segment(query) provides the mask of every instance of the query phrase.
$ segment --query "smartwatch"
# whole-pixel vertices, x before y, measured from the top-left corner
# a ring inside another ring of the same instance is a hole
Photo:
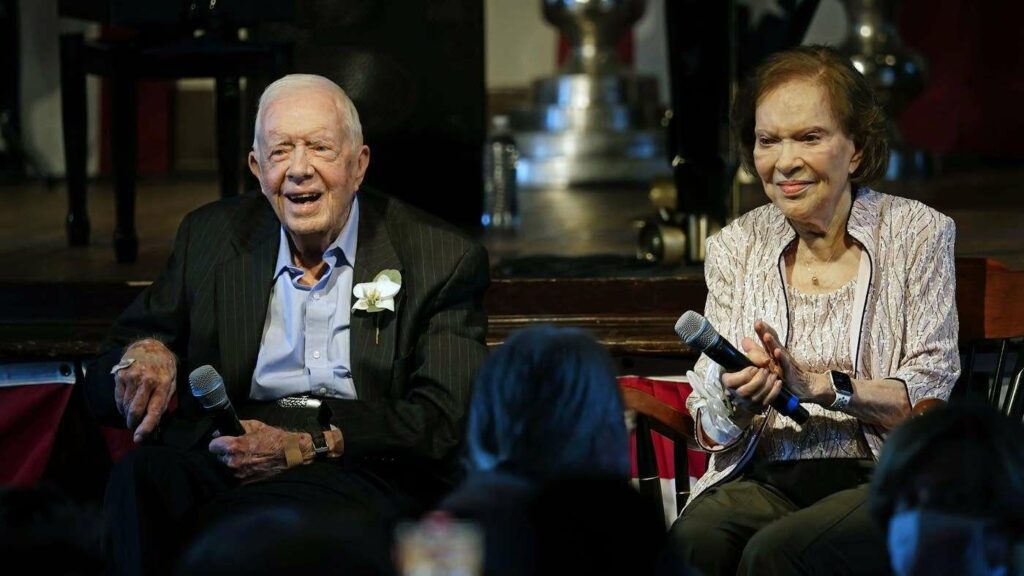
[[[830,370],[829,375],[832,388],[835,394],[835,400],[829,408],[833,410],[843,410],[850,402],[854,392],[850,376],[840,371]]]

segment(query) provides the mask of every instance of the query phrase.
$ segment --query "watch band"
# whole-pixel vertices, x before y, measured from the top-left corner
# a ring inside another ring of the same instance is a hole
[[[829,374],[830,381],[835,395],[835,401],[831,404],[830,409],[840,411],[846,408],[853,396],[853,388],[850,376],[842,372],[830,369]]]
[[[323,458],[327,456],[329,452],[329,448],[321,424],[316,420],[311,418],[307,426],[306,431],[312,437],[312,445],[314,452],[315,458]]]

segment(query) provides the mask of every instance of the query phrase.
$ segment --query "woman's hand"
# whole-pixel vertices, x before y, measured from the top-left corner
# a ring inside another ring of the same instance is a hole
[[[754,415],[762,412],[777,396],[782,386],[781,373],[766,351],[755,340],[745,336],[741,343],[743,351],[754,365],[735,372],[722,373],[721,381],[733,402],[739,409],[733,419],[741,426],[745,426]]]
[[[793,356],[782,344],[776,331],[772,327],[762,320],[757,320],[754,325],[755,330],[766,350],[777,367],[777,372],[780,376],[782,384],[794,395],[802,401],[807,401],[822,404],[830,404],[834,398],[834,394],[826,376],[808,371],[803,363],[796,360]]]

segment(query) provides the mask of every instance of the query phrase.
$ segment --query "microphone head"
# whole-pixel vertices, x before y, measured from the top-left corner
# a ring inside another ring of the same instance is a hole
[[[688,345],[703,351],[713,345],[718,340],[719,335],[709,321],[700,314],[691,310],[686,312],[680,317],[675,325],[675,330],[679,337]]]
[[[192,394],[200,403],[204,409],[208,410],[220,408],[229,403],[223,379],[211,365],[204,365],[193,370],[189,376],[189,382]]]

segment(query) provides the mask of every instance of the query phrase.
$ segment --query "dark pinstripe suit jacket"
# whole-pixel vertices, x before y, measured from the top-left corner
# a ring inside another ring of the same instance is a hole
[[[443,222],[385,196],[361,190],[358,247],[353,283],[369,282],[383,269],[400,269],[403,284],[396,300],[396,313],[351,314],[351,365],[358,400],[331,400],[335,424],[343,431],[348,458],[407,458],[430,461],[446,460],[460,441],[473,375],[485,355],[486,316],[481,301],[489,281],[486,250]],[[118,318],[108,338],[109,351],[90,366],[86,393],[91,408],[103,421],[125,425],[115,408],[110,367],[118,361],[126,344],[145,336],[158,337],[179,355],[177,411],[162,423],[165,443],[191,448],[209,428],[209,422],[189,391],[187,377],[194,368],[210,363],[223,377],[233,404],[244,415],[268,307],[279,240],[279,221],[264,196],[252,192],[242,197],[215,202],[189,214],[180,226],[172,255],[162,275]],[[379,342],[374,340],[379,321]]]

